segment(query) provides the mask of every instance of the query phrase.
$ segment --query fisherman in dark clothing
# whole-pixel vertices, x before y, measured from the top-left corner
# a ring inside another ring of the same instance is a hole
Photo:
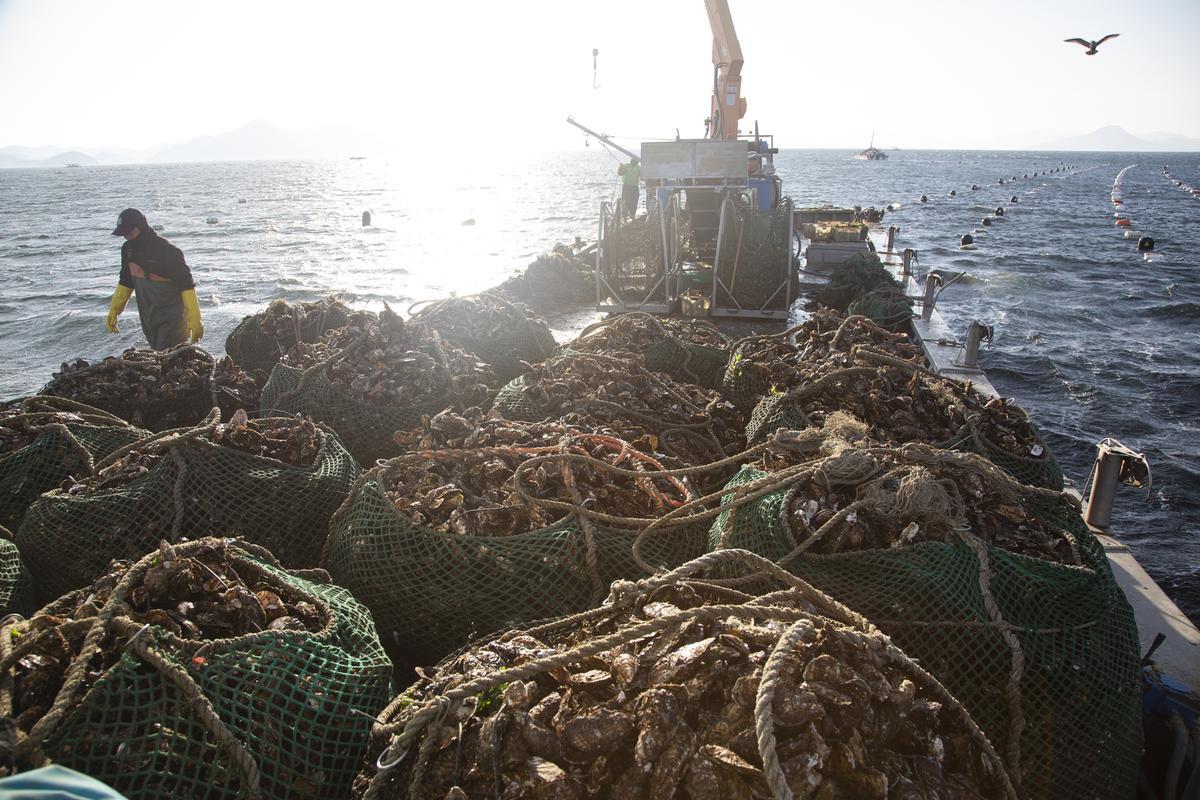
[[[131,208],[121,211],[113,233],[127,239],[121,250],[121,269],[118,285],[112,297],[106,323],[109,332],[118,333],[117,319],[124,309],[131,295],[136,291],[138,311],[144,333],[152,349],[163,350],[185,342],[198,342],[204,333],[192,275],[181,251],[154,231],[140,210]]]

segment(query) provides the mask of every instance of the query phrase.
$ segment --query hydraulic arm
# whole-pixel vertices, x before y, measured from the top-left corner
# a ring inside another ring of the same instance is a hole
[[[727,0],[704,0],[713,36],[714,85],[707,134],[709,139],[736,139],[738,134],[738,123],[746,113],[746,101],[740,94],[743,58]]]

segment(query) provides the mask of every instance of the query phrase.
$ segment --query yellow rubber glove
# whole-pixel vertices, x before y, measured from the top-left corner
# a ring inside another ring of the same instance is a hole
[[[180,293],[185,312],[186,324],[189,334],[189,342],[194,343],[200,340],[204,334],[204,327],[202,322],[197,298],[194,289],[188,289]]]
[[[106,321],[106,327],[110,333],[119,333],[119,329],[117,323],[118,316],[122,313],[125,308],[127,303],[133,292],[132,288],[119,284],[111,298],[110,306]]]

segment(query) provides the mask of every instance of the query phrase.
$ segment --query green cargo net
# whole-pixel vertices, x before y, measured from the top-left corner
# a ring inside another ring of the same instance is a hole
[[[515,533],[498,525],[490,536],[441,531],[414,522],[408,511],[399,511],[385,490],[385,482],[403,466],[403,459],[394,459],[369,470],[331,523],[327,554],[323,562],[338,583],[346,586],[372,611],[386,647],[398,664],[430,665],[471,639],[520,623],[583,610],[599,602],[611,581],[647,574],[632,555],[632,545],[644,520],[616,519],[577,506],[565,506],[525,494],[526,502],[555,509],[559,520],[545,528]],[[677,565],[703,552],[704,526],[691,526],[668,531],[645,548],[641,560],[650,569]],[[560,456],[540,455],[523,463],[520,472]],[[600,460],[588,462],[618,472]]]
[[[410,306],[410,321],[423,324],[437,331],[443,339],[457,345],[492,366],[499,381],[506,382],[518,376],[526,363],[540,362],[553,355],[559,347],[546,323],[520,304],[511,302],[493,293],[449,298]]]
[[[64,398],[40,396],[32,396],[13,402],[0,417],[0,424],[9,434],[30,440],[26,445],[0,455],[0,525],[15,531],[19,527],[26,510],[42,493],[58,487],[66,478],[90,473],[96,461],[102,460],[115,450],[150,435],[148,431],[131,426],[123,420],[106,412]]]
[[[316,566],[327,532],[327,521],[345,498],[360,472],[357,464],[330,430],[319,429],[320,447],[311,466],[297,466],[216,444],[204,438],[219,421],[210,421],[195,428],[167,432],[150,441],[131,446],[166,451],[145,473],[110,488],[100,487],[81,493],[59,490],[50,491],[33,504],[15,537],[33,577],[40,598],[47,600],[91,582],[112,559],[135,559],[163,540],[178,542],[182,536],[235,535],[274,551],[285,565],[299,568]],[[110,461],[127,454],[116,450]]]
[[[0,627],[0,716],[8,717],[31,698],[13,695],[14,673],[48,666],[19,663],[30,654],[57,653],[62,683],[30,690],[40,694],[49,688],[53,705],[29,707],[20,715],[17,742],[8,754],[24,769],[50,760],[96,778],[134,800],[198,798],[225,800],[256,798],[339,800],[345,798],[367,742],[370,718],[384,706],[391,692],[391,665],[378,642],[369,614],[342,588],[329,584],[321,571],[287,572],[262,548],[206,538],[173,547],[173,558],[183,559],[204,549],[226,548],[239,574],[283,597],[308,604],[319,620],[319,629],[266,630],[223,638],[180,638],[159,624],[137,623],[134,593],[144,591],[147,572],[167,565],[159,550],[129,568],[98,609],[86,601],[90,588],[64,597],[29,620]],[[63,618],[76,606],[92,608],[90,617]],[[62,640],[58,650],[47,637]]]
[[[289,349],[298,342],[316,342],[329,330],[339,328],[349,322],[349,309],[340,301],[331,298],[311,303],[290,304],[282,300],[273,301],[265,311],[244,318],[227,337],[225,351],[243,370],[267,375]],[[271,328],[271,334],[264,327]]]
[[[1059,530],[1072,544],[1073,564],[1017,554],[985,542],[967,531],[946,540],[824,555],[803,552],[804,541],[789,523],[789,505],[794,487],[777,476],[747,467],[730,482],[710,534],[710,547],[748,549],[780,563],[786,569],[862,613],[939,679],[967,708],[1003,756],[1025,795],[1032,797],[1131,797],[1134,793],[1141,747],[1138,635],[1130,607],[1110,571],[1102,546],[1082,523],[1077,512],[1045,490],[1019,488],[1028,512]],[[817,462],[824,479],[839,483],[831,464]]]

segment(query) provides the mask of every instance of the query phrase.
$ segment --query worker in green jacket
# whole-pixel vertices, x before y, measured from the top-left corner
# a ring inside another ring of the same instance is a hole
[[[139,209],[129,208],[121,212],[113,235],[123,236],[126,240],[121,251],[121,267],[118,285],[112,297],[106,323],[108,330],[113,333],[120,332],[116,322],[132,294],[136,292],[138,311],[143,331],[151,347],[159,351],[186,342],[198,342],[204,333],[192,275],[181,250],[156,233]]]
[[[627,164],[621,164],[618,168],[618,173],[622,181],[622,207],[624,215],[632,220],[636,215],[639,201],[640,189],[640,160],[633,156]]]

